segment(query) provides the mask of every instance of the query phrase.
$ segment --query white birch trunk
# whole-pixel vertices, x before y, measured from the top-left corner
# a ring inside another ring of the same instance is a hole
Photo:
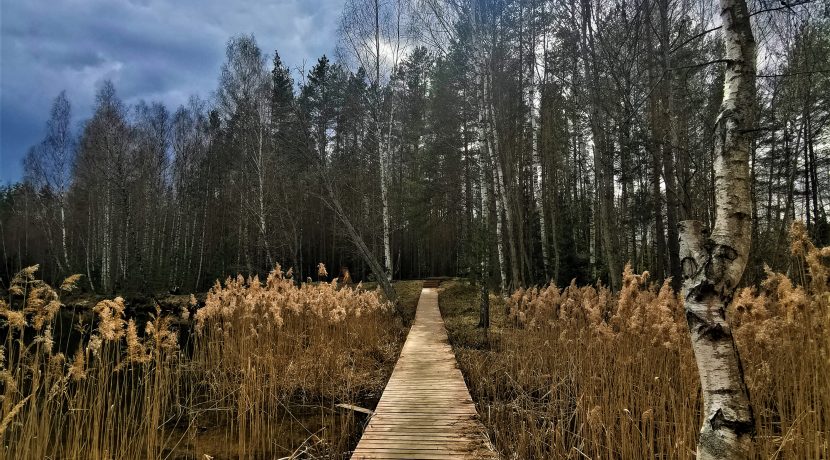
[[[263,127],[264,123],[262,113],[260,116],[257,143],[257,157],[256,161],[258,185],[258,223],[260,234],[266,254],[266,258],[269,268],[274,267],[267,236],[267,228],[265,208],[265,175],[264,140]]]
[[[504,208],[501,190],[501,185],[498,179],[498,173],[493,173],[493,192],[496,208],[496,233],[498,257],[501,282],[500,291],[503,296],[506,295],[508,283],[507,279],[503,237],[503,228]],[[492,150],[488,144],[488,154],[491,162],[498,160],[493,157]]]
[[[199,246],[200,246],[199,253],[199,259],[197,273],[194,286],[194,291],[198,290],[200,285],[202,269],[204,257],[205,235],[206,229],[207,199],[203,205],[201,235]]]
[[[534,90],[536,82],[535,75],[535,65],[531,68],[534,69],[528,91],[528,99],[531,137],[533,177],[535,204],[537,209],[540,227],[540,237],[543,261],[545,279],[548,280],[550,276],[550,259],[548,243],[547,228],[544,209],[543,180],[543,170],[540,152],[538,146],[538,135],[537,122],[539,115],[539,101]]]
[[[703,401],[703,423],[697,448],[697,459],[740,459],[748,457],[754,431],[754,418],[743,376],[740,359],[725,312],[741,279],[749,254],[751,239],[751,213],[749,159],[755,93],[756,51],[746,0],[720,0],[727,63],[723,100],[715,126],[715,159],[714,163],[716,216],[713,230],[710,236],[697,221],[680,222],[680,254],[683,276],[683,294],[687,319],[701,382]]]
[[[168,216],[177,214],[175,205],[174,208],[169,212],[164,213],[162,217],[162,223],[158,231],[158,241],[157,249],[154,249],[154,255],[155,259],[154,264],[157,270],[161,271],[164,266],[166,253],[165,248],[168,243],[167,232],[167,226],[168,220],[173,220]],[[168,281],[170,281],[169,277],[168,273]]]
[[[110,231],[110,216],[109,191],[108,191],[103,213],[102,244],[101,267],[101,289],[105,292],[109,289],[110,283],[110,254],[111,250]]]
[[[192,268],[193,258],[195,250],[197,229],[197,219],[193,218],[190,228],[189,235],[190,235],[188,248],[187,255],[187,261],[186,265],[188,274],[192,274]]]
[[[93,250],[93,240],[95,232],[92,207],[91,205],[88,209],[88,220],[87,224],[88,234],[85,247],[85,263],[88,283],[92,292],[95,292],[95,288],[91,274],[92,273],[91,266],[91,258],[94,256],[90,254]],[[5,245],[4,247],[4,253],[5,251]]]
[[[480,327],[489,327],[489,294],[487,286],[489,277],[490,259],[489,224],[489,199],[485,157],[487,149],[484,145],[483,137],[480,141],[478,160],[479,166],[479,177],[481,192],[481,215],[482,223],[480,232],[482,236],[482,251],[480,263],[481,289],[480,319],[479,324]],[[503,289],[505,278],[503,267],[504,267],[503,261],[500,261],[502,288]]]
[[[180,209],[174,214],[172,227],[174,238],[172,248],[172,254],[174,262],[171,280],[172,282],[172,288],[178,285],[179,264],[181,257],[181,252],[180,250],[182,234],[180,224],[183,219],[183,210]]]
[[[388,200],[387,159],[383,151],[380,138],[381,134],[380,124],[376,126],[378,139],[377,138],[379,164],[380,168],[380,180],[381,192],[383,245],[384,249],[383,260],[384,268],[387,278],[391,281],[393,272],[391,250],[389,205]],[[390,112],[390,131],[392,122]]]
[[[68,252],[67,241],[67,235],[65,213],[65,206],[62,198],[61,200],[60,207],[61,231],[61,239],[63,254],[64,262],[64,266],[67,273],[71,272],[71,268],[69,264]]]
[[[379,124],[377,127],[378,147],[378,155],[380,170],[381,203],[382,209],[382,235],[384,251],[383,254],[383,268],[387,278],[391,280],[392,271],[391,268],[392,259],[391,254],[390,231],[388,196],[387,174],[385,156],[381,145],[380,138],[381,132]]]
[[[495,127],[495,115],[492,96],[491,76],[488,69],[484,79],[485,89],[485,111],[487,122],[487,131],[489,135],[490,149],[490,156],[496,172],[495,178],[499,181],[494,191],[497,208],[504,218],[507,227],[508,245],[511,255],[511,288],[515,289],[519,287],[519,270],[518,253],[516,249],[516,242],[513,236],[514,222],[513,209],[508,201],[509,196],[499,153],[501,151]],[[508,293],[503,285],[502,292],[503,297]],[[504,255],[502,250],[502,268],[506,269],[503,262]],[[497,228],[502,225],[502,221],[499,217]],[[503,240],[500,236],[499,244],[504,245]]]
[[[530,33],[530,47],[532,51],[532,59],[529,64],[529,76],[527,88],[527,102],[529,110],[529,125],[531,137],[531,156],[533,176],[533,184],[535,203],[538,214],[540,229],[540,240],[543,259],[544,277],[547,282],[550,278],[550,256],[548,242],[548,236],[544,205],[544,174],[539,147],[538,124],[543,84],[545,80],[544,69],[541,77],[539,73],[540,61],[543,68],[546,54],[546,37],[543,33],[540,49],[536,32],[532,27]],[[542,8],[544,16],[544,4]]]
[[[390,223],[389,212],[386,156],[383,151],[381,139],[381,109],[380,52],[380,1],[374,0],[374,12],[375,70],[375,129],[380,180],[381,195],[382,217],[383,262],[383,267],[387,282],[392,280],[392,260],[390,234]],[[392,111],[390,110],[389,128],[391,132],[392,118]]]
[[[239,213],[240,213],[239,219],[238,232],[237,255],[237,267],[241,266],[242,261],[243,235],[243,224],[244,218],[243,214],[244,206],[244,194],[240,193]]]
[[[495,169],[493,180],[494,184],[493,194],[496,206],[496,229],[497,249],[501,281],[500,292],[505,296],[507,287],[507,279],[502,230],[502,223],[505,208],[501,196],[499,184],[504,182],[500,177],[501,171],[498,159],[498,149],[497,140],[494,135],[494,129],[493,118],[491,118],[492,100],[490,96],[490,71],[484,48],[486,40],[479,19],[479,2],[473,1],[470,5],[470,21],[472,25],[474,49],[476,65],[479,106],[479,138],[485,149],[484,153]],[[487,164],[482,160],[482,166]]]
[[[126,281],[128,278],[127,274],[129,257],[129,242],[130,244],[129,236],[133,226],[130,207],[128,203],[124,204],[125,213],[127,216],[125,222],[121,239],[119,242],[119,248],[123,248],[118,252],[118,265],[121,278],[122,281]]]

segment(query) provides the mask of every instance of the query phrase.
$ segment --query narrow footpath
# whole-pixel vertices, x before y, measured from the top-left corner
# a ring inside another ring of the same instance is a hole
[[[437,289],[425,287],[422,291],[417,308],[415,319],[394,370],[375,411],[362,437],[353,454],[351,459],[411,459],[438,460],[461,459],[495,459],[496,455],[487,448],[485,430],[480,421],[451,347],[438,306]]]

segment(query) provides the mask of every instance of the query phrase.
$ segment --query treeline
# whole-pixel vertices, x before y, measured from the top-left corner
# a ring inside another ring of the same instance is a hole
[[[56,97],[43,140],[28,151],[24,180],[0,191],[0,234],[4,281],[20,268],[39,262],[47,280],[75,272],[87,274],[87,288],[100,292],[167,289],[204,290],[216,279],[237,272],[265,272],[277,262],[293,267],[298,278],[316,277],[317,262],[350,269],[353,278],[460,275],[484,278],[502,290],[554,280],[559,283],[601,281],[619,289],[624,262],[659,279],[679,274],[677,222],[686,219],[714,222],[713,131],[724,87],[716,4],[700,0],[648,0],[641,2],[515,0],[394,2],[349,1],[344,12],[339,64],[322,56],[311,70],[294,74],[278,57],[266,55],[251,35],[230,39],[214,98],[195,97],[171,113],[162,102],[124,104],[110,81],[99,86],[94,113],[77,131],[66,95]],[[827,218],[830,178],[830,20],[827,6],[808,2],[769,6],[762,2],[751,7],[760,47],[756,127],[751,159],[753,256],[744,278],[747,283],[760,279],[763,262],[784,271],[789,263],[786,231],[793,220],[803,220],[818,245],[830,242]]]

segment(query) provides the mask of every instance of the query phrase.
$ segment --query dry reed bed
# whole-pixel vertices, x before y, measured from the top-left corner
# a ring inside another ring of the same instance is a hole
[[[229,278],[224,284],[216,283],[201,307],[172,314],[155,313],[144,325],[125,317],[125,305],[121,297],[96,304],[94,324],[75,324],[76,328],[91,331],[75,350],[56,351],[51,332],[61,307],[59,291],[71,291],[78,277],[69,278],[58,291],[35,278],[36,266],[23,271],[12,281],[8,300],[0,300],[0,320],[6,328],[0,371],[3,416],[0,428],[0,458],[150,458],[274,458],[280,456],[343,458],[362,427],[354,413],[336,408],[337,403],[375,404],[393,366],[406,330],[377,292],[325,283],[298,287],[277,268],[263,282],[256,278]]]
[[[464,374],[494,444],[505,458],[530,459],[559,458],[693,458],[700,421],[700,390],[681,302],[667,285],[658,286],[648,282],[648,274],[636,275],[627,267],[622,290],[616,296],[603,287],[551,286],[518,291],[504,302],[493,298],[493,327],[489,335],[475,329],[477,317],[477,288],[460,284],[450,286],[441,293],[441,306]],[[830,448],[830,312],[829,266],[830,248],[816,249],[807,239],[802,226],[795,226],[791,233],[795,283],[785,275],[770,272],[761,287],[740,290],[730,312],[757,419],[754,458],[828,459]]]

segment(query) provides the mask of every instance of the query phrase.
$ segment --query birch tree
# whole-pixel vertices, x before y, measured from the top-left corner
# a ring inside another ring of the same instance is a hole
[[[348,54],[355,59],[360,67],[369,71],[373,99],[371,103],[373,117],[375,145],[379,167],[379,181],[381,193],[382,232],[383,248],[383,265],[390,280],[394,273],[392,253],[389,193],[389,164],[392,153],[392,138],[391,131],[396,115],[396,107],[390,97],[389,104],[383,104],[383,87],[397,70],[402,55],[408,47],[407,40],[409,36],[406,2],[402,0],[382,2],[378,0],[350,0],[346,5],[341,25],[344,47]]]
[[[228,121],[232,123],[233,144],[240,152],[245,161],[247,174],[254,186],[254,203],[244,199],[245,206],[255,220],[258,232],[258,239],[269,266],[274,264],[269,243],[268,212],[266,205],[266,195],[270,185],[266,182],[269,176],[270,135],[267,131],[271,120],[271,79],[265,65],[265,58],[253,36],[242,36],[231,39],[228,43],[226,51],[226,61],[223,65],[220,77],[220,84],[217,93],[220,108]]]
[[[529,123],[533,169],[534,198],[540,226],[540,241],[543,259],[544,276],[545,280],[550,279],[552,267],[549,251],[547,222],[546,218],[544,194],[544,170],[539,145],[539,123],[541,100],[541,89],[545,86],[547,75],[545,68],[545,63],[547,51],[547,35],[545,30],[539,31],[531,27],[529,34],[529,54],[527,92],[527,102],[529,109]],[[536,12],[536,6],[534,1],[530,15],[532,20]],[[544,3],[541,14],[544,18]]]
[[[57,228],[60,236],[60,255],[57,259],[57,263],[62,273],[68,273],[71,269],[67,239],[67,221],[66,217],[67,197],[71,183],[75,151],[75,141],[71,128],[71,106],[63,90],[54,100],[51,110],[51,116],[46,126],[46,135],[41,144],[32,148],[25,160],[25,172],[27,179],[35,188],[48,195],[56,201],[58,210]],[[48,228],[54,227],[51,211],[50,201],[41,203],[42,211]]]
[[[311,71],[308,80],[301,90],[300,102],[295,106],[297,120],[301,134],[297,140],[298,147],[311,164],[321,189],[317,195],[342,225],[347,237],[362,259],[369,267],[389,300],[396,303],[397,296],[385,269],[377,259],[365,241],[360,231],[353,223],[350,215],[341,203],[341,195],[335,184],[336,171],[334,171],[327,151],[329,147],[328,130],[335,117],[332,106],[339,98],[332,94],[332,85],[342,78],[342,70],[338,65],[331,66],[324,56]]]
[[[749,12],[745,0],[720,0],[723,37],[726,52],[723,100],[715,124],[715,158],[714,163],[716,216],[711,234],[698,221],[685,221],[680,224],[680,253],[682,260],[683,292],[686,314],[701,382],[703,399],[703,421],[697,451],[697,459],[735,459],[747,457],[754,429],[754,419],[738,353],[730,326],[725,317],[725,313],[746,266],[751,242],[751,209],[749,155],[754,117],[756,66],[756,45],[751,28]]]
[[[112,81],[104,81],[96,95],[96,107],[92,118],[86,123],[79,141],[78,159],[75,168],[75,184],[86,212],[82,221],[86,223],[85,247],[87,272],[91,280],[93,274],[98,273],[99,287],[103,292],[109,292],[118,278],[127,275],[125,236],[130,230],[129,191],[135,178],[134,155],[130,140],[131,134],[124,103],[118,98]],[[92,259],[97,259],[94,266]]]
[[[480,157],[479,167],[492,169],[492,193],[495,204],[495,218],[496,242],[500,280],[500,292],[506,296],[508,286],[504,245],[503,223],[506,216],[506,209],[504,199],[504,177],[499,156],[499,146],[493,110],[492,77],[492,57],[493,37],[495,25],[490,3],[473,1],[461,7],[458,14],[469,22],[471,29],[471,37],[474,54],[474,67],[477,80],[477,108],[479,112],[479,136],[485,155]],[[508,216],[507,223],[509,229],[512,220]],[[515,251],[511,255],[515,262]]]

